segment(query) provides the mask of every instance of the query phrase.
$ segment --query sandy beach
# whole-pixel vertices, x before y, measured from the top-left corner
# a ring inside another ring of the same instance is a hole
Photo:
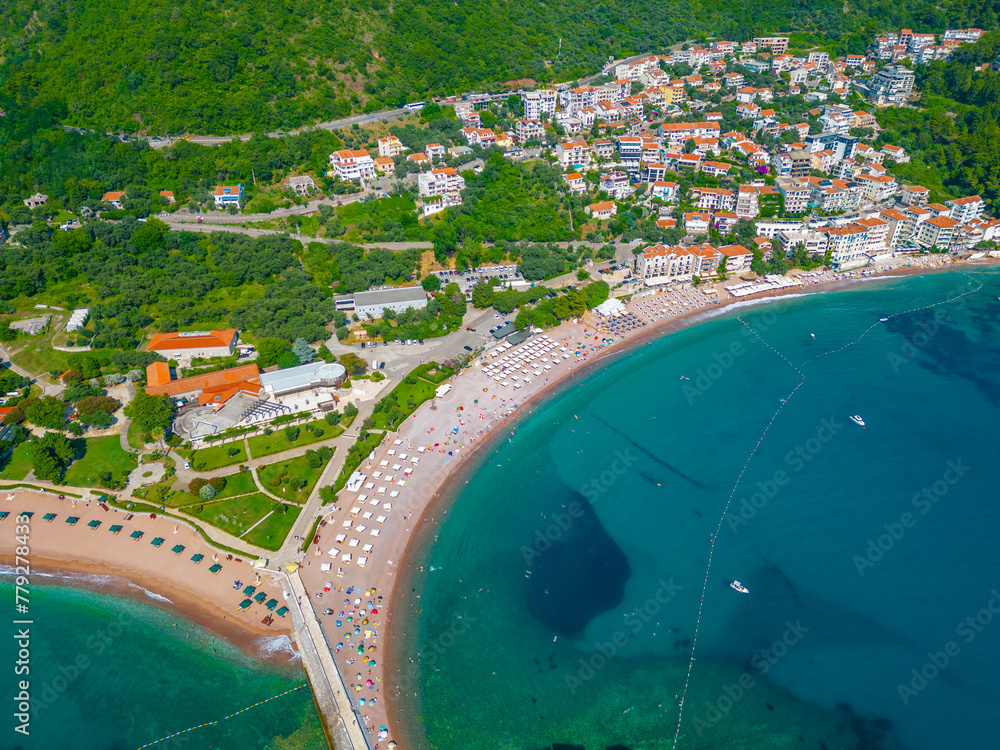
[[[211,549],[194,530],[170,518],[151,518],[149,514],[131,514],[100,503],[62,498],[46,492],[18,489],[0,492],[0,512],[10,512],[0,523],[0,564],[14,565],[17,545],[15,528],[19,514],[30,510],[28,556],[33,573],[87,573],[105,576],[116,576],[131,582],[132,586],[108,582],[109,593],[130,595],[169,610],[173,610],[207,628],[254,655],[267,656],[260,648],[261,637],[292,636],[291,618],[274,617],[271,627],[261,622],[268,613],[263,604],[255,602],[245,611],[238,609],[245,596],[234,588],[235,579],[247,585],[257,582],[257,573],[249,560],[227,559],[227,554]],[[257,588],[283,602],[280,585],[264,574]],[[286,651],[273,657],[287,662],[291,654]],[[118,524],[123,528],[116,535],[110,528]],[[223,567],[215,574],[210,569],[215,563]],[[158,548],[151,543],[159,537],[164,540]],[[139,540],[130,536],[136,531],[144,532]],[[205,557],[196,564],[191,558],[199,554]],[[178,554],[171,551],[179,545],[184,548]],[[74,516],[79,519],[72,525],[66,521]],[[44,518],[49,513],[56,515],[51,521]],[[93,529],[89,525],[96,520],[100,525]]]
[[[800,285],[771,290],[735,299],[720,291],[721,301],[689,287],[685,293],[662,290],[633,298],[622,315],[602,321],[591,314],[496,354],[482,353],[451,381],[452,389],[441,398],[420,407],[395,433],[391,433],[360,468],[366,480],[357,492],[341,491],[337,504],[328,507],[317,544],[310,548],[300,573],[355,706],[356,718],[367,727],[372,746],[383,747],[390,738],[403,750],[420,746],[418,728],[400,726],[391,703],[397,683],[415,684],[416,675],[406,673],[407,664],[386,663],[386,642],[394,633],[394,586],[400,572],[412,569],[414,555],[422,542],[417,537],[428,538],[458,491],[468,458],[516,428],[516,421],[567,379],[585,374],[605,359],[659,336],[682,329],[728,307],[765,298],[849,288],[861,281],[963,268],[940,256],[927,256],[843,274],[825,272],[802,275]],[[359,657],[358,644],[363,646],[365,658]]]

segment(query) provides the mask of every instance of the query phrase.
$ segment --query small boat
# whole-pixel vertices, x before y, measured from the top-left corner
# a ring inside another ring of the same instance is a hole
[[[887,322],[889,318],[887,317],[882,317],[881,319],[880,317],[880,322]]]
[[[682,375],[681,377],[680,375],[680,380],[683,381],[690,380],[690,378]]]
[[[854,422],[860,426],[865,427],[865,423],[860,415],[850,415],[850,419]]]
[[[814,333],[811,333],[810,335],[814,340],[816,337]]]
[[[749,589],[739,582],[741,581],[735,580],[729,585],[732,589],[740,593],[749,594]]]

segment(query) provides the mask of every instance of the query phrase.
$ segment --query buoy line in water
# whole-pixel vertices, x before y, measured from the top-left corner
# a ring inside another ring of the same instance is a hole
[[[695,660],[695,654],[710,573],[714,557],[715,545],[729,509],[744,475],[746,471],[776,419],[794,395],[805,382],[806,377],[791,361],[763,339],[741,318],[737,316],[737,320],[749,330],[753,336],[784,361],[799,375],[800,379],[796,385],[780,403],[765,427],[741,469],[726,502],[716,528],[710,539],[710,548],[692,640],[691,653],[679,706],[679,711],[673,744],[675,750],[679,741],[683,718],[683,712]]]
[[[803,366],[817,359],[838,353],[858,343],[869,333],[876,328],[883,322],[899,316],[906,315],[950,303],[976,292],[983,288],[984,284],[980,281],[963,272],[970,280],[976,283],[978,287],[938,302],[890,314],[886,316],[884,320],[879,320],[867,328],[854,340],[840,347],[814,356],[804,361]]]
[[[237,717],[238,715],[269,702],[306,687],[308,683],[303,684],[251,705],[218,720],[191,727],[161,738],[142,746],[137,750],[143,750],[154,745],[172,738],[203,728],[217,725],[224,721]]]
[[[695,654],[709,578],[717,539],[736,492],[749,465],[776,419],[791,398],[806,381],[806,377],[802,371],[784,355],[768,343],[741,318],[737,315],[737,320],[749,330],[752,335],[789,365],[799,376],[800,380],[772,415],[743,466],[724,507],[716,529],[710,539],[710,549],[692,641],[691,653],[679,706],[679,711],[673,744],[675,750],[680,739],[683,717],[683,712],[695,660]],[[896,317],[943,305],[977,292],[984,287],[984,283],[964,273],[972,281],[979,285],[975,288],[941,301],[887,315],[886,320]],[[803,366],[816,359],[840,352],[858,343],[870,332],[885,321],[879,320],[867,328],[854,340],[840,347],[815,356],[803,362]]]

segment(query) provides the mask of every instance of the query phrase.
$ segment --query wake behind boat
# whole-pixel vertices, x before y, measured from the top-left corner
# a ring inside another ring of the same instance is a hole
[[[749,594],[748,588],[741,584],[741,582],[735,579],[730,585],[731,588],[740,593]]]
[[[865,427],[865,423],[860,415],[850,415],[850,419],[854,422],[860,426]]]

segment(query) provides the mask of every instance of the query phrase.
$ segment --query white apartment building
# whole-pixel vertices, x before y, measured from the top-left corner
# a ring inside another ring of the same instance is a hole
[[[553,90],[538,90],[526,92],[522,95],[522,100],[524,112],[524,118],[528,120],[540,120],[543,113],[551,117],[555,115],[557,106],[557,93]]]
[[[454,196],[458,195],[465,186],[464,178],[452,167],[442,167],[418,174],[418,188],[420,196],[424,198],[428,197],[449,195]]]
[[[386,137],[378,139],[378,153],[379,157],[394,157],[403,152],[403,146],[400,140],[394,134]]]
[[[581,140],[559,143],[556,147],[556,154],[558,162],[561,166],[566,167],[577,165],[589,166],[591,159],[591,151],[586,142]]]
[[[866,254],[868,246],[868,229],[861,225],[853,223],[843,227],[827,227],[817,230],[828,236],[828,250],[830,254],[830,265],[836,269],[842,269],[864,264],[868,260]]]
[[[330,163],[333,168],[332,172],[343,180],[366,179],[375,179],[375,166],[374,161],[367,150],[358,150],[344,149],[330,154]]]
[[[985,203],[979,195],[974,195],[948,201],[946,204],[952,208],[951,214],[951,218],[960,223],[965,224],[981,217],[985,210]]]

